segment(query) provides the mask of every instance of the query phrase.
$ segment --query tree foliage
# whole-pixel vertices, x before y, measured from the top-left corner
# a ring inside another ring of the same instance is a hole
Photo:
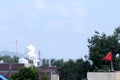
[[[63,59],[58,59],[60,60],[53,59],[49,60],[45,59],[44,60],[42,63],[42,67],[46,67],[47,66],[43,64],[45,64],[50,65],[54,67],[57,67],[60,78],[60,80],[81,80],[82,78],[86,78],[87,74],[87,71],[90,70],[91,66],[89,61],[86,59],[85,61],[81,58],[76,60],[69,59],[68,61],[64,61]]]
[[[13,57],[6,55],[4,56],[0,56],[0,60],[3,60],[4,63],[18,63],[18,61],[19,57],[15,56]]]
[[[44,73],[43,78],[43,80],[49,80],[49,77],[45,74],[47,73]]]
[[[23,67],[25,68],[22,68],[19,70],[20,71],[11,75],[10,80],[39,80],[39,70],[38,69],[34,67],[28,67],[30,68]]]
[[[89,58],[93,63],[93,69],[94,71],[103,70],[109,70],[110,68],[109,69],[110,65],[110,62],[108,61],[103,61],[102,59],[107,53],[108,55],[108,52],[112,51],[113,55],[114,68],[117,70],[119,70],[120,68],[120,66],[117,65],[120,63],[120,58],[118,58],[120,57],[116,58],[116,54],[120,54],[120,42],[119,44],[120,36],[120,27],[118,27],[118,29],[117,27],[112,35],[108,35],[108,36],[104,33],[101,34],[97,31],[95,31],[95,35],[93,36],[89,39],[88,40],[89,46],[88,44],[89,52]]]
[[[48,67],[50,64],[49,65],[49,60],[47,59],[43,59],[42,61],[42,65],[40,66],[44,67]]]
[[[81,80],[82,78],[86,78],[87,74],[87,72],[90,68],[91,66],[89,61],[88,60],[84,61],[84,60],[80,58],[80,59],[75,60],[69,59],[68,61],[64,61],[63,59],[56,61],[55,60],[53,65],[58,67],[59,74],[60,78],[60,80]]]

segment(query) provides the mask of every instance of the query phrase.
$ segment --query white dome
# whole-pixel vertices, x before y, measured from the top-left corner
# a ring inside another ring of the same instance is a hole
[[[28,64],[28,60],[24,58],[20,58],[19,61],[19,63]]]
[[[27,51],[25,56],[24,57],[29,59],[32,60],[33,60],[33,65],[36,66],[37,66],[38,61],[38,57],[35,51],[35,47],[31,44],[30,44],[26,47],[27,49]]]
[[[27,51],[29,52],[30,51],[35,51],[35,47],[31,44],[30,43],[27,47]]]

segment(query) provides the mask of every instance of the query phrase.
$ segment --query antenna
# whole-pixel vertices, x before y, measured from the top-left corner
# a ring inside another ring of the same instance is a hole
[[[38,66],[40,67],[41,60],[40,55],[40,51],[39,49],[38,55],[38,59],[39,63],[38,61]]]
[[[16,47],[16,52],[15,56],[17,57],[18,51],[18,41],[16,39],[15,43]],[[18,63],[18,61],[16,57],[15,59],[15,63]]]
[[[16,57],[18,53],[18,42],[17,39],[15,43],[16,45]]]

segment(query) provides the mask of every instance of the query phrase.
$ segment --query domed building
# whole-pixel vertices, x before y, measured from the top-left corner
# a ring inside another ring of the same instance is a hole
[[[30,43],[26,48],[26,55],[25,53],[24,58],[26,58],[33,61],[33,65],[37,67],[38,67],[38,57],[36,56],[38,56],[36,52],[35,51],[35,47]]]
[[[49,67],[39,67],[41,66],[38,67],[38,61],[39,63],[38,55],[35,51],[35,47],[31,44],[30,44],[26,47],[26,51],[24,55],[20,58],[19,59],[19,64],[17,63],[11,64],[7,63],[9,64],[4,63],[0,64],[0,80],[9,80],[9,79],[11,75],[12,74],[17,72],[23,67],[30,67],[34,65],[34,66],[38,68],[39,73],[39,80],[43,80],[44,76],[45,73],[48,77],[49,79],[50,80],[59,80],[59,75],[57,69],[57,67],[51,67],[53,66]],[[33,64],[31,65],[28,60],[32,60],[33,62]]]
[[[23,57],[19,58],[19,63],[28,64],[30,64],[28,60],[31,60],[32,61],[32,65],[38,67],[38,61],[39,63],[38,58],[38,56],[36,52],[35,53],[35,48],[31,43],[26,47],[26,51]]]

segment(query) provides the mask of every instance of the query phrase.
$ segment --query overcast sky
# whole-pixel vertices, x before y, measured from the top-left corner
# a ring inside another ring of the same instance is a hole
[[[88,50],[87,46],[88,44],[87,39],[94,35],[94,31],[96,30],[100,32],[101,33],[103,32],[109,35],[113,33],[114,29],[120,25],[120,9],[119,11],[120,5],[119,6],[120,0],[1,0],[0,3],[0,51],[7,50],[11,51],[15,51],[15,41],[18,40],[18,50],[21,54],[26,52],[26,46],[31,42],[36,48],[36,52],[41,51],[41,57],[44,58],[67,59],[71,58],[72,59],[76,59],[82,57],[83,59],[84,55],[88,55]]]

